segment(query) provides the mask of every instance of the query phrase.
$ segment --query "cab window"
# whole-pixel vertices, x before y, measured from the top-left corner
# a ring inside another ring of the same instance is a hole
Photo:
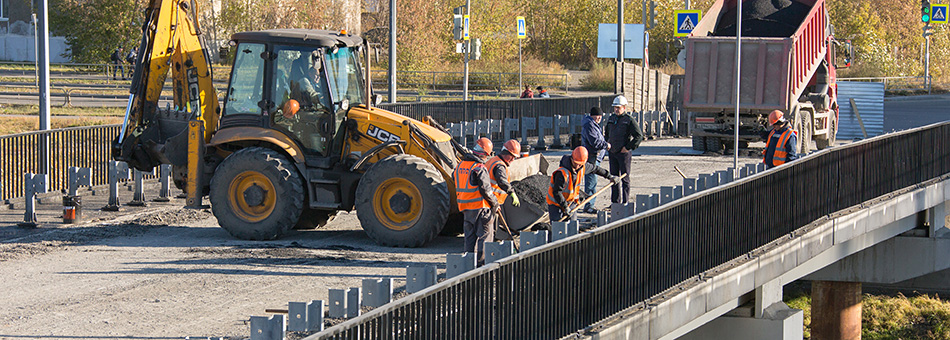
[[[261,115],[261,110],[259,104],[262,98],[264,67],[264,60],[260,57],[265,48],[264,44],[242,43],[238,47],[226,98],[227,103],[224,110],[223,115],[244,114],[252,114]]]

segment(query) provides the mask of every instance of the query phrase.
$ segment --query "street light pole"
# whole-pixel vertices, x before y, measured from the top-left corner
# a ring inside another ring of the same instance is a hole
[[[622,93],[624,73],[623,66],[624,57],[623,52],[624,30],[624,23],[623,12],[624,14],[623,0],[617,0],[618,15],[617,24],[618,29],[617,38],[617,56],[616,61],[618,66],[615,69],[615,93],[619,94]]]
[[[397,99],[396,66],[397,40],[396,27],[397,13],[396,0],[390,0],[390,30],[389,65],[389,103],[396,103]],[[369,53],[368,49],[365,53]]]
[[[741,53],[742,5],[742,0],[737,0],[736,38],[736,92],[736,101],[734,135],[734,178],[738,178],[738,154],[740,118],[739,116],[740,108],[740,101],[741,97],[740,93],[741,73]]]
[[[469,30],[469,38],[463,42],[464,73],[463,86],[463,101],[467,101],[469,97],[469,55],[471,48],[471,39],[470,4],[470,0],[466,0],[465,17],[469,18],[468,26]],[[464,20],[463,23],[464,26]]]

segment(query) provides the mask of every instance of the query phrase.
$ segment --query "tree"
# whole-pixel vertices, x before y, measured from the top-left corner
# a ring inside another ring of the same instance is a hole
[[[65,36],[69,52],[74,62],[85,63],[101,63],[108,62],[112,51],[119,47],[123,47],[127,51],[133,47],[137,47],[141,38],[141,28],[144,17],[144,2],[135,0],[65,0],[52,5],[50,11],[50,24],[51,34]]]

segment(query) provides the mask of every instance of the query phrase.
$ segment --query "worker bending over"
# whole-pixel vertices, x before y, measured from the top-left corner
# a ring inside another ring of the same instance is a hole
[[[581,146],[574,149],[571,155],[564,155],[560,161],[560,167],[551,175],[550,184],[546,200],[548,205],[549,217],[552,222],[560,221],[565,216],[579,203],[581,178],[587,173],[592,173],[610,180],[612,184],[616,184],[620,181],[618,176],[610,175],[607,170],[588,162],[588,152],[585,147]]]
[[[766,139],[767,145],[763,153],[763,163],[765,163],[767,169],[795,160],[799,157],[798,153],[797,132],[791,129],[782,111],[775,110],[770,113],[768,118],[771,126],[771,131]]]
[[[453,179],[455,183],[458,208],[463,214],[464,252],[476,252],[477,261],[479,265],[484,264],[484,242],[494,240],[494,215],[500,212],[500,204],[493,192],[490,175],[486,167],[485,162],[492,153],[493,147],[492,142],[484,137],[477,140],[472,154],[466,155],[453,172]]]
[[[517,141],[513,139],[505,142],[502,151],[497,155],[489,160],[486,166],[490,175],[490,183],[499,205],[504,203],[509,195],[512,199],[512,205],[516,206],[520,206],[520,202],[518,197],[509,181],[510,174],[507,168],[513,160],[519,157],[521,150],[521,144]]]

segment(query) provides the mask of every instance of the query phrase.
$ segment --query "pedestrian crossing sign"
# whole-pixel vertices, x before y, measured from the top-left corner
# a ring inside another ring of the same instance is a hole
[[[518,16],[517,18],[516,16],[517,22],[517,37],[520,39],[524,39],[526,36],[526,29],[525,18],[522,16]]]
[[[948,11],[950,11],[950,4],[931,4],[931,17],[932,15],[931,23],[948,23]]]
[[[676,24],[674,28],[674,36],[679,37],[684,37],[689,35],[699,22],[701,18],[701,10],[676,10],[675,12]]]

